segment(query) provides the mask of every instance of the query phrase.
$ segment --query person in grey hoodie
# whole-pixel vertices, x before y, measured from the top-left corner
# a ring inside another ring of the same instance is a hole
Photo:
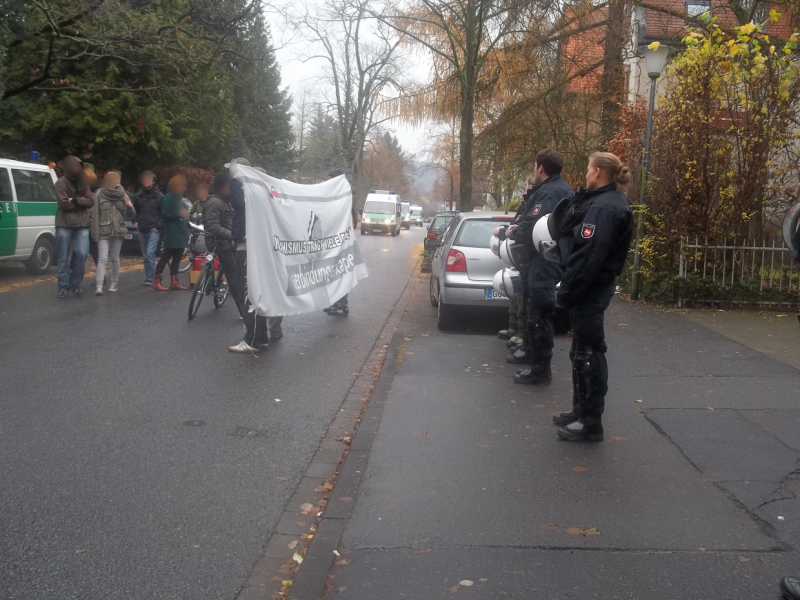
[[[103,180],[103,186],[98,189],[95,194],[95,201],[90,213],[90,229],[91,237],[98,245],[98,257],[95,296],[103,295],[103,285],[107,264],[110,258],[111,264],[111,274],[109,292],[116,292],[118,288],[120,263],[120,252],[127,229],[124,221],[125,216],[133,214],[133,206],[124,189],[120,184],[120,174],[115,171],[108,171]]]

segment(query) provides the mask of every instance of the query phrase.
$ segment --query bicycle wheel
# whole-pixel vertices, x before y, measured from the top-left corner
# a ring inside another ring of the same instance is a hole
[[[214,294],[214,304],[216,308],[220,308],[225,302],[229,294],[229,287],[227,282],[220,282],[217,287]]]
[[[188,316],[189,320],[193,319],[197,313],[200,305],[205,294],[205,288],[207,287],[209,279],[209,269],[204,266],[201,272],[201,274],[193,289],[189,309]]]

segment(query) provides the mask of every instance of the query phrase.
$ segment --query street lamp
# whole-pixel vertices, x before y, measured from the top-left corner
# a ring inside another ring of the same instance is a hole
[[[657,87],[656,83],[666,65],[669,54],[670,48],[657,42],[655,42],[639,50],[644,56],[650,82],[650,89],[649,106],[646,130],[645,152],[642,161],[642,180],[640,192],[640,209],[636,232],[634,261],[630,296],[632,300],[638,300],[640,279],[641,247],[641,240],[644,234],[645,218],[644,207],[646,206],[648,189],[654,106]]]

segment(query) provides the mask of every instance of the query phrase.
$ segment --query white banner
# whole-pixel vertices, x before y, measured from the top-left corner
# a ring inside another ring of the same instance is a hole
[[[319,184],[304,185],[273,178],[250,167],[234,163],[230,165],[231,174],[242,183],[245,192],[248,296],[260,315],[273,317],[291,315],[320,310],[331,305],[350,291],[360,280],[370,276],[355,239],[351,216],[352,200],[351,187],[343,175]]]

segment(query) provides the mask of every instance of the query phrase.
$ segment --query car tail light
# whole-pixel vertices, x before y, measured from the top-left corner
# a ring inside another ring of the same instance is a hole
[[[465,255],[463,253],[455,249],[451,249],[448,254],[445,271],[452,272],[467,272]]]
[[[436,238],[437,236],[436,232],[432,231],[429,231],[426,237],[429,238]]]

